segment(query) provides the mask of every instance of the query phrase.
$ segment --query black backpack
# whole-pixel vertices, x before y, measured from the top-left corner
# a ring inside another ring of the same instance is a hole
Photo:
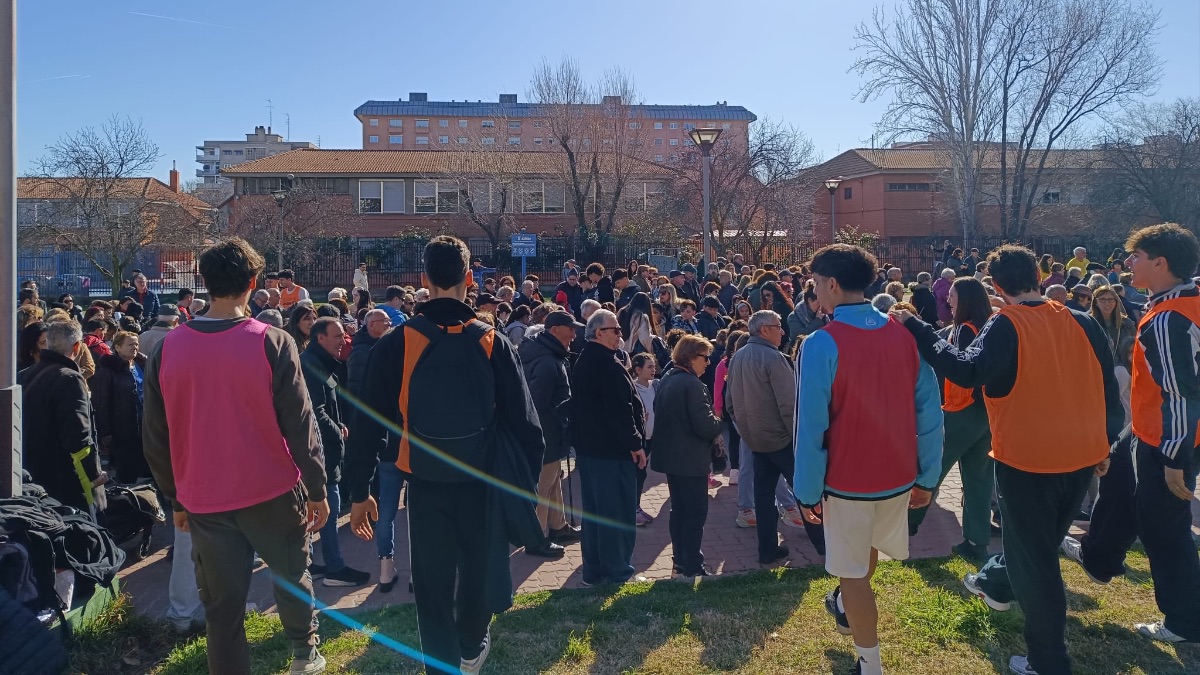
[[[495,333],[493,328],[478,320],[443,327],[418,314],[403,325],[405,353],[399,404],[403,429],[397,462],[398,468],[416,478],[438,482],[465,482],[485,474],[492,427],[495,420],[495,380],[491,362]]]
[[[156,524],[165,522],[165,515],[160,505],[157,493],[152,485],[122,486],[110,483],[105,486],[107,508],[99,513],[99,523],[109,531],[117,545],[125,545],[139,537],[137,552],[139,558],[144,558],[151,550],[153,529]]]

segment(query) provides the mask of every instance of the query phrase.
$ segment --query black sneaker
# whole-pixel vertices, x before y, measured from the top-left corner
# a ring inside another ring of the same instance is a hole
[[[977,545],[965,539],[964,541],[952,547],[952,554],[955,554],[971,562],[981,565],[989,558],[986,545]]]
[[[768,565],[786,559],[790,552],[786,546],[778,545],[774,552],[766,555],[759,554],[759,564]]]
[[[838,609],[837,600],[840,595],[840,586],[833,588],[826,596],[825,601],[825,609],[835,620],[835,627],[838,633],[845,635],[850,635],[851,631],[846,614]]]
[[[549,535],[549,539],[552,543],[559,544],[565,544],[579,541],[581,538],[581,528],[568,524],[558,529],[550,530]]]
[[[315,580],[326,575],[327,569],[326,565],[314,564],[309,565],[309,570],[311,578]]]
[[[688,578],[713,576],[717,575],[705,565],[702,564],[697,570],[689,571],[684,571],[683,568],[677,566],[673,568],[676,578]]]
[[[861,657],[855,661],[854,669],[850,673],[850,675],[862,675],[862,665],[864,661]]]
[[[526,555],[554,560],[561,559],[565,554],[565,550],[561,545],[547,541],[547,542],[539,546],[533,547],[525,547],[525,551]]]
[[[370,574],[368,572],[356,570],[349,567],[344,567],[340,570],[332,573],[326,573],[322,582],[323,585],[329,587],[353,587],[362,585],[368,582],[370,578]]]

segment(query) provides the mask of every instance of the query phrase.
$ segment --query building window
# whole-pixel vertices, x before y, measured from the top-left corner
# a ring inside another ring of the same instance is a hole
[[[495,124],[494,120],[484,120],[480,123],[482,128],[494,128]]]
[[[662,162],[663,160],[663,155],[659,154],[655,154],[657,155],[654,155],[654,161],[657,162]]]
[[[443,119],[439,121],[439,127],[442,128],[448,128],[449,124],[449,120]]]
[[[542,145],[543,143],[543,138],[539,137],[535,137],[534,140],[534,144],[537,145]]]
[[[663,144],[663,139],[659,138],[655,138],[657,139],[654,139],[654,145],[657,146],[662,146]]]
[[[732,127],[730,123],[723,123],[721,128],[724,130],[728,130]]]
[[[232,150],[225,149],[227,150],[223,150],[223,155],[229,156],[233,155]]]
[[[416,119],[415,122],[415,126],[418,128],[429,128],[429,119]]]
[[[1048,189],[1043,193],[1041,201],[1044,204],[1057,204],[1061,203],[1061,191],[1056,189]]]
[[[655,122],[653,127],[655,130],[659,130],[663,129],[663,123],[661,122]]]
[[[458,120],[458,127],[461,128],[466,128],[468,125],[468,121],[466,120]]]
[[[234,151],[234,155],[237,156],[241,156],[244,154],[244,150],[238,149]]]
[[[414,212],[418,214],[432,214],[437,212],[437,181],[416,181],[414,184]]]
[[[544,193],[542,181],[523,181],[521,185],[522,207],[522,211],[526,213],[544,213]]]
[[[679,161],[678,155],[676,154],[671,154],[669,160],[670,162],[675,163]]]
[[[695,128],[695,124],[693,123],[684,123],[683,126],[683,130],[688,131],[689,131]]]
[[[375,127],[379,126],[379,120],[376,118],[370,118],[369,120],[369,124],[371,127]]]
[[[843,190],[845,200],[848,200],[852,198],[852,187],[844,187]]]
[[[495,141],[494,137],[481,137],[480,141],[482,145],[493,145]]]
[[[677,130],[679,127],[677,122],[670,122],[669,125],[669,129],[673,130]]]
[[[672,146],[678,146],[679,142],[679,139],[678,139],[673,138],[669,140],[669,144]]]
[[[376,135],[370,135],[368,138],[368,142],[372,144],[378,143],[380,138]]]
[[[694,142],[689,138],[683,141],[684,146],[689,146],[689,147],[694,145]]]
[[[520,137],[509,137],[507,141],[509,145],[520,145],[521,141]]]
[[[394,180],[381,181],[375,180],[360,180],[359,185],[359,213],[404,213],[404,181]]]
[[[444,135],[438,137],[438,142],[441,144],[448,144],[449,142],[449,137]]]
[[[389,127],[398,128],[403,128],[403,119],[389,119]]]
[[[429,145],[429,136],[417,136],[415,140],[416,145]]]
[[[508,129],[521,129],[521,121],[508,121]]]
[[[468,142],[468,138],[466,137],[457,137],[455,141],[459,144],[467,144]]]
[[[632,130],[635,130],[640,129],[641,125],[640,122],[629,122],[628,124],[628,128]]]
[[[533,123],[533,127],[536,128],[541,128],[543,123],[540,121],[534,121]]]
[[[931,189],[929,183],[888,183],[886,187],[886,191],[914,191],[927,192]]]
[[[389,135],[389,145],[401,145],[403,142],[403,135]]]

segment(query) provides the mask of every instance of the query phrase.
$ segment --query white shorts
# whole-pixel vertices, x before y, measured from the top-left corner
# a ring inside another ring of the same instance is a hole
[[[822,514],[826,547],[825,568],[831,575],[841,578],[865,578],[870,570],[872,548],[896,560],[906,559],[909,555],[908,509],[910,495],[908,491],[894,497],[877,501],[850,500],[828,495],[822,500]]]

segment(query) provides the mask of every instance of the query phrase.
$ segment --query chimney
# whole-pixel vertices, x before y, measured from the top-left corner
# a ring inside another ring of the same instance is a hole
[[[607,95],[602,97],[602,104],[607,105],[622,105],[622,97],[618,95]]]
[[[409,92],[409,102],[427,102],[427,93],[423,92]]]
[[[499,94],[499,104],[517,104],[517,94]]]
[[[179,193],[180,191],[180,175],[175,165],[175,161],[173,159],[172,168],[169,174],[169,186],[172,192]]]

